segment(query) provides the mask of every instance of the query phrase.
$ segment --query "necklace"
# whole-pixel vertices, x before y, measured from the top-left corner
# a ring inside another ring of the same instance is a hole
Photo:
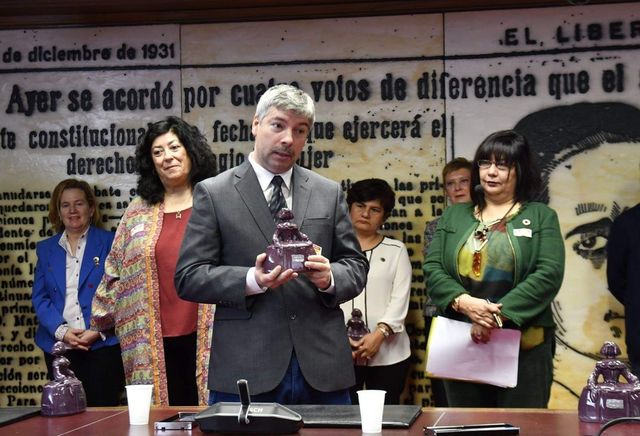
[[[180,220],[182,219],[182,212],[187,210],[192,207],[192,196],[187,199],[182,201],[174,201],[170,203],[169,209],[173,209],[177,207],[181,208],[175,211],[175,219]],[[165,201],[165,212],[167,208],[167,203]],[[169,213],[174,213],[172,212],[166,212]]]
[[[479,212],[480,224],[473,234],[472,243],[473,247],[472,270],[473,274],[477,277],[480,277],[482,269],[482,250],[488,243],[493,233],[490,229],[500,222],[502,224],[518,202],[514,202],[504,215],[500,218],[491,221],[486,223],[483,221],[481,209]]]
[[[189,211],[187,210],[191,209],[191,206],[189,206],[175,212],[175,217],[177,220],[181,220],[182,218],[182,212]]]

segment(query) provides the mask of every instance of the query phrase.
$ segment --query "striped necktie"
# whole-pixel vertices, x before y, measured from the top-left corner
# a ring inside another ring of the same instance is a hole
[[[272,178],[271,184],[273,185],[273,189],[271,197],[268,206],[274,221],[277,221],[277,214],[282,208],[286,208],[287,206],[284,194],[283,194],[281,186],[284,180],[278,174]]]

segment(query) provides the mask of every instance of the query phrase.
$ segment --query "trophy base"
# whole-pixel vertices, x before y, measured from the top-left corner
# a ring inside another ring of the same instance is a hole
[[[636,417],[640,416],[640,387],[635,385],[605,382],[598,385],[593,389],[586,385],[582,392],[579,401],[578,409],[580,421],[587,422],[599,422],[603,423],[614,419],[626,417]]]
[[[63,381],[53,381],[44,386],[41,402],[41,414],[45,416],[62,416],[80,413],[86,411],[86,396],[81,382],[76,379],[67,379]]]
[[[267,257],[263,265],[264,272],[270,272],[278,265],[282,266],[282,270],[291,269],[296,272],[310,271],[304,266],[304,262],[308,259],[308,256],[316,254],[316,253],[311,242],[302,244],[280,245],[282,246],[269,245],[266,250]]]

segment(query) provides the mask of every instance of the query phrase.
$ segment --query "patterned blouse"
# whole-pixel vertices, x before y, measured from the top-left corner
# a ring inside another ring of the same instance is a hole
[[[169,405],[161,323],[160,317],[158,275],[154,250],[163,224],[163,204],[150,205],[137,196],[128,207],[118,226],[112,248],[105,262],[105,274],[93,298],[91,324],[93,329],[104,332],[113,329],[120,342],[123,362],[127,384],[154,384],[154,405]],[[206,405],[208,398],[207,378],[213,319],[213,305],[200,304],[198,310],[196,381],[201,405]]]

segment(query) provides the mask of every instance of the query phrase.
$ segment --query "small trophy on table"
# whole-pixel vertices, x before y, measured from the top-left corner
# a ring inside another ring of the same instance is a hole
[[[71,362],[63,355],[66,351],[66,345],[62,342],[56,342],[53,346],[52,353],[55,357],[52,366],[54,379],[46,384],[43,389],[41,404],[41,411],[42,415],[51,416],[57,416],[70,415],[82,412],[86,410],[86,396],[81,381],[77,379],[73,371],[69,367]]]
[[[640,380],[629,369],[624,362],[620,361],[617,357],[621,352],[617,344],[610,341],[605,341],[600,351],[603,359],[596,362],[594,370],[587,380],[587,384],[583,389],[578,404],[579,420],[586,422],[604,422],[619,418],[640,416]],[[621,377],[626,381],[623,383]]]

